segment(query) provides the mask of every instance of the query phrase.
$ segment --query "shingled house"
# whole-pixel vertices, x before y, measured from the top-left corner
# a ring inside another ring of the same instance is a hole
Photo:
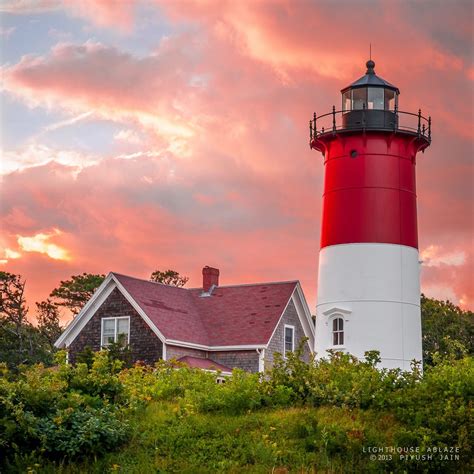
[[[110,273],[88,302],[55,343],[56,347],[68,349],[70,361],[74,362],[77,354],[88,346],[95,351],[106,346],[123,334],[131,349],[134,359],[151,364],[160,359],[178,359],[193,367],[230,372],[234,367],[253,372],[261,371],[271,366],[276,352],[283,354],[294,350],[302,338],[307,337],[303,357],[308,362],[314,345],[314,325],[300,283],[296,281],[219,286],[219,270],[205,266],[203,270],[203,288],[185,289],[114,273]]]

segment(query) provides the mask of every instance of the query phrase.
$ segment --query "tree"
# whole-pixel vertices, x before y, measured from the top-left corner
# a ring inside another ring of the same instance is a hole
[[[455,350],[461,358],[463,352],[462,347],[466,350],[468,354],[474,354],[474,313],[471,311],[463,310],[449,301],[442,301],[426,297],[422,293],[421,300],[422,328],[423,340],[423,360],[425,364],[433,365],[433,355],[437,352],[443,355],[447,355]]]
[[[45,342],[38,329],[33,326],[27,319],[28,313],[25,297],[25,287],[26,283],[21,276],[5,272],[0,272],[0,360],[7,363],[10,368],[15,369],[21,364],[30,364],[40,362],[48,363],[52,362],[52,355],[51,346]]]
[[[91,298],[95,291],[105,279],[105,275],[84,273],[83,274],[71,276],[71,280],[61,281],[59,287],[54,289],[50,294],[50,298],[54,298],[54,305],[64,307],[70,310],[74,316],[78,314],[87,301]]]
[[[188,282],[189,278],[185,276],[182,276],[177,272],[173,270],[167,270],[163,272],[158,270],[156,270],[151,274],[150,279],[152,281],[161,283],[172,286],[183,287]]]
[[[28,309],[26,305],[26,300],[24,295],[26,281],[22,280],[21,276],[2,271],[0,274],[0,312],[1,332],[0,336],[1,342],[1,352],[8,352],[10,348],[17,351],[18,355],[17,361],[21,363],[28,351],[28,346],[29,338],[28,331],[30,324],[27,319]],[[8,354],[2,354],[2,359],[9,359]]]
[[[54,343],[59,337],[61,335],[62,329],[59,323],[59,318],[60,316],[58,308],[50,299],[48,299],[39,303],[36,303],[37,309],[36,315],[38,323],[37,327],[40,334],[50,345],[53,350]]]

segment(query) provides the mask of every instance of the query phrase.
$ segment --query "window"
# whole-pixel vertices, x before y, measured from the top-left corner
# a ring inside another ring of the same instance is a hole
[[[351,109],[351,90],[349,90],[345,92],[342,97],[342,105],[343,111],[350,111]]]
[[[352,110],[362,110],[363,108],[367,108],[367,88],[358,88],[352,90]]]
[[[284,330],[284,355],[285,353],[294,351],[294,326],[291,326],[285,325]]]
[[[369,87],[368,90],[368,109],[376,109],[383,110],[384,108],[384,89],[382,88]]]
[[[124,342],[129,343],[130,329],[130,317],[116,317],[114,318],[102,318],[102,337],[101,339],[102,343],[102,347],[108,346],[111,343],[120,341],[120,336],[124,334]]]
[[[384,104],[385,111],[386,110],[392,110],[392,112],[395,108],[395,103],[396,99],[395,95],[395,91],[387,89],[385,89]]]
[[[344,322],[343,318],[339,317],[338,317],[334,319],[333,320],[333,345],[336,346],[340,346],[344,345]]]

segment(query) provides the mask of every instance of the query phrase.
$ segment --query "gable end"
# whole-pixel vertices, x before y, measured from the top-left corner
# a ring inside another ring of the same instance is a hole
[[[163,357],[163,344],[140,315],[132,306],[118,288],[114,288],[113,290],[99,308],[94,313],[79,333],[69,345],[69,355],[71,362],[75,362],[76,357],[79,352],[83,351],[86,347],[90,347],[94,351],[101,350],[102,322],[105,318],[129,318],[129,345],[131,350],[132,360],[140,360],[148,364],[152,364]]]

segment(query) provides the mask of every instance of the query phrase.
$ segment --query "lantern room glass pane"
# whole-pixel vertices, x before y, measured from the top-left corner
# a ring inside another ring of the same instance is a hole
[[[343,111],[350,111],[351,109],[351,90],[349,90],[345,92],[342,97],[342,107]]]
[[[367,108],[367,88],[358,88],[352,90],[352,110],[360,110],[364,108],[364,107]]]
[[[395,91],[389,89],[385,89],[384,106],[385,110],[394,110],[395,108]]]
[[[384,90],[383,88],[379,88],[371,87],[372,88],[368,88],[368,109],[373,110],[371,109],[383,110],[384,106]]]

